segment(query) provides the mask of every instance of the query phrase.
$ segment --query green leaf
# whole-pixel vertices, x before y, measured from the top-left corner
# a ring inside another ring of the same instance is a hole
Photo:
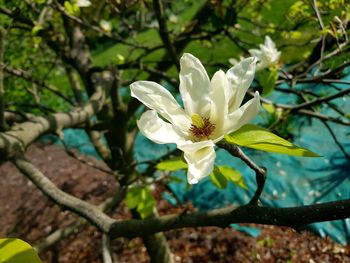
[[[46,2],[46,0],[34,0],[34,2],[38,4],[42,4]]]
[[[167,160],[161,162],[156,165],[156,168],[159,170],[174,171],[183,169],[187,169],[187,163],[185,163],[180,157],[177,157]]]
[[[41,24],[37,23],[36,23],[34,27],[33,27],[31,32],[34,37],[39,31],[43,29],[43,26]]]
[[[146,218],[153,214],[153,210],[156,204],[156,202],[150,190],[146,187],[134,187],[129,190],[126,197],[126,204],[129,209],[135,209],[135,207],[137,211],[140,215],[142,219]]]
[[[270,68],[258,72],[257,75],[258,80],[260,84],[263,88],[263,90],[262,94],[265,96],[269,94],[274,90],[276,81],[277,81],[278,77],[278,69],[276,68]]]
[[[240,172],[228,166],[220,166],[218,167],[222,175],[229,181],[233,183],[242,188],[247,190],[248,188],[245,182],[243,177]]]
[[[319,155],[308,150],[304,148],[299,147],[280,137],[258,126],[250,124],[247,124],[242,127],[236,131],[224,137],[228,143],[236,144],[240,146],[271,152],[295,156],[314,157],[320,157]]]
[[[0,239],[0,262],[13,263],[22,263],[26,262],[31,263],[40,263],[42,262],[39,257],[36,251],[27,243],[22,240],[14,238],[3,238],[5,239]]]
[[[64,8],[66,12],[70,15],[74,16],[78,16],[80,13],[80,7],[75,3],[69,2],[71,1],[65,1],[64,4]]]
[[[276,113],[276,109],[274,105],[272,104],[262,103],[262,107],[269,113],[271,114],[275,114]]]
[[[227,187],[227,180],[225,176],[221,173],[220,169],[216,166],[214,166],[214,170],[213,171],[209,176],[212,183],[218,188],[223,189]]]
[[[170,181],[171,182],[178,183],[182,183],[183,181],[183,179],[176,176],[173,176],[169,175],[168,178]]]
[[[133,209],[137,207],[138,204],[141,200],[141,192],[142,188],[140,187],[135,187],[130,189],[129,189],[127,193],[126,200],[126,204],[129,209]]]

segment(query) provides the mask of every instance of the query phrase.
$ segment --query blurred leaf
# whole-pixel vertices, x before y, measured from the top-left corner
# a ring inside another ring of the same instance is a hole
[[[274,90],[276,81],[277,81],[278,77],[278,69],[274,68],[271,68],[267,69],[257,72],[257,77],[260,84],[263,88],[263,90],[262,94],[265,96],[269,94]]]
[[[220,166],[218,167],[221,173],[228,181],[232,182],[238,186],[244,189],[248,189],[243,177],[240,172],[228,166]]]
[[[149,217],[153,212],[153,210],[156,204],[156,202],[150,190],[146,187],[134,187],[129,190],[126,197],[126,204],[129,209],[135,209],[135,207],[137,211],[140,215],[142,219]]]
[[[271,152],[295,156],[314,157],[320,157],[319,155],[308,150],[304,148],[301,148],[278,136],[258,126],[250,124],[247,124],[242,127],[236,131],[224,137],[228,143],[236,144],[240,146]]]
[[[174,158],[167,160],[161,162],[156,165],[156,167],[158,170],[175,171],[183,169],[187,169],[187,163],[186,163],[179,157],[174,157]]]
[[[64,4],[64,8],[67,13],[74,16],[78,16],[80,13],[80,8],[75,2],[73,3],[69,1],[65,1]]]
[[[37,34],[39,31],[43,29],[43,26],[41,24],[37,23],[36,23],[34,27],[33,27],[31,32],[33,36]]]
[[[220,169],[216,166],[215,165],[213,171],[209,176],[211,181],[217,188],[222,189],[226,188],[227,186],[227,180],[225,176],[221,173]]]
[[[276,110],[276,109],[273,104],[262,103],[262,107],[269,113],[271,114],[275,114]]]
[[[138,204],[141,199],[141,189],[143,188],[137,187],[133,188],[131,188],[128,192],[126,198],[126,204],[129,209],[133,209],[137,207]]]
[[[184,180],[176,176],[170,176],[172,175],[168,176],[168,179],[172,182],[178,183],[182,183],[183,181]]]
[[[41,263],[41,261],[37,254],[37,252],[27,243],[20,239],[12,238],[3,238],[5,239],[0,239],[0,262],[13,263],[26,263],[24,262],[33,263]]]
[[[217,188],[222,189],[226,188],[228,184],[228,182],[231,182],[240,187],[244,189],[248,189],[248,188],[240,172],[228,166],[214,166],[214,170],[213,171],[209,176],[209,177],[211,181]]]

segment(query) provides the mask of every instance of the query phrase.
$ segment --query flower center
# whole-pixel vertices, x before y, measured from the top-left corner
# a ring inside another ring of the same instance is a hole
[[[192,135],[197,139],[201,140],[205,138],[209,140],[209,136],[214,132],[215,128],[215,124],[212,124],[209,119],[210,118],[203,118],[199,115],[198,114],[194,114],[191,116],[192,122],[191,126],[189,130]]]

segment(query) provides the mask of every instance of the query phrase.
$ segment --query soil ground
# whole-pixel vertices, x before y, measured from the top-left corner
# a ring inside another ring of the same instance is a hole
[[[262,229],[262,233],[257,239],[230,228],[222,229],[213,227],[193,228],[171,231],[166,233],[172,250],[175,255],[176,262],[270,262],[350,262],[350,246],[343,246],[334,242],[328,238],[321,238],[306,231],[296,232],[289,228],[269,226],[258,226]],[[33,245],[52,232],[75,221],[78,217],[67,211],[63,211],[56,205],[39,192],[31,182],[19,173],[10,162],[0,165],[0,237],[19,237]],[[110,176],[87,165],[67,155],[63,149],[57,146],[36,144],[30,147],[25,156],[30,160],[61,189],[75,196],[94,204],[100,204],[105,198],[113,196],[114,184],[114,179]],[[46,251],[40,254],[43,262],[82,263],[102,262],[101,251],[101,234],[92,226],[85,226],[52,246]],[[137,263],[150,262],[141,239],[134,239],[117,239],[112,242],[112,248],[116,262]],[[161,214],[183,211],[185,207],[193,210],[190,204],[186,204],[182,207],[171,207],[165,200],[160,200],[158,208]],[[130,214],[123,203],[111,216],[118,218],[130,218]],[[104,167],[101,163],[85,155],[84,159],[91,162],[100,167]],[[159,199],[161,189],[155,189],[154,196]]]

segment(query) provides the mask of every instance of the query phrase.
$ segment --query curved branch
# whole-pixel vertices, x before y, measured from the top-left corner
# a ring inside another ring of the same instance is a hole
[[[188,227],[213,226],[222,227],[226,227],[233,223],[254,223],[272,225],[287,226],[299,229],[311,223],[350,218],[350,199],[338,201],[305,206],[285,208],[280,208],[262,207],[250,205],[246,205],[238,208],[230,207],[212,210],[207,212],[198,212],[186,214],[178,214],[170,215],[144,220],[128,220],[114,223],[110,231],[110,238],[125,237],[133,238],[132,237],[149,235],[157,232]]]
[[[52,182],[33,165],[22,157],[17,157],[12,161],[22,173],[28,178],[46,195],[56,203],[86,219],[94,225],[101,231],[108,234],[109,238],[147,236],[158,232],[187,227],[211,226],[226,227],[233,223],[253,223],[274,225],[287,226],[299,229],[310,223],[350,218],[350,199],[327,203],[304,206],[285,208],[281,208],[261,207],[253,205],[247,205],[236,208],[231,206],[225,208],[212,210],[207,212],[197,212],[185,214],[176,214],[141,220],[134,219],[118,221],[110,217],[104,213],[97,207],[70,195],[57,188]]]
[[[29,161],[25,160],[23,156],[19,156],[11,160],[14,164],[21,172],[24,175],[31,181],[35,184],[37,188],[57,204],[61,206],[70,210],[86,219],[91,223],[97,227],[102,231],[105,232],[109,231],[110,227],[115,220],[111,218],[100,210],[97,206],[92,205],[80,199],[66,193],[58,188],[43,174],[32,164]]]
[[[253,197],[249,203],[251,205],[255,205],[257,204],[263,190],[266,178],[266,174],[267,170],[264,168],[257,165],[236,145],[223,142],[220,143],[216,145],[226,150],[232,155],[240,159],[246,163],[248,167],[249,167],[255,172],[256,176],[257,188],[255,193]]]
[[[94,114],[100,111],[105,101],[106,95],[110,87],[111,83],[109,83],[111,76],[109,72],[105,72],[99,81],[96,85],[96,91],[93,95],[88,103],[83,107],[67,113],[59,113],[41,117],[37,117],[13,127],[10,131],[4,133],[0,133],[0,159],[3,160],[13,157],[19,152],[23,151],[29,144],[45,133],[59,131],[62,129],[75,126],[85,122],[91,118]]]

